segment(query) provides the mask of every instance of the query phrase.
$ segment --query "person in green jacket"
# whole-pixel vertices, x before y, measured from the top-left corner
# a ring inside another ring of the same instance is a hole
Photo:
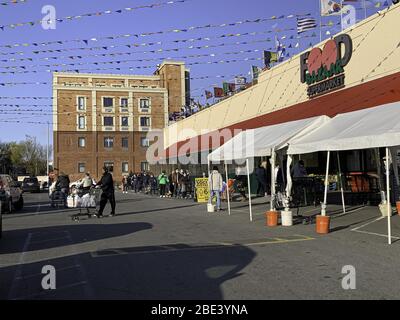
[[[165,198],[166,186],[169,182],[169,180],[167,176],[165,171],[163,171],[158,177],[158,181],[160,189],[160,198]]]

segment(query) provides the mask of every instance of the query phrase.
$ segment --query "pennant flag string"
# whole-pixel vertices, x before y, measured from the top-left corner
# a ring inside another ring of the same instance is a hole
[[[27,71],[0,72],[0,74],[26,74],[31,73],[48,72],[46,73],[58,72],[79,73],[83,71],[104,71],[108,70],[121,71],[121,69],[127,69],[128,67],[115,67],[113,68],[107,68],[85,69],[72,69],[50,70]],[[260,61],[264,58],[250,58],[246,57],[248,58],[242,59],[225,60],[211,61],[207,61],[187,63],[186,65],[191,66],[197,65],[212,64],[224,64],[241,62],[246,61]],[[130,66],[128,70],[132,71],[137,69],[139,70],[146,69],[150,69],[154,68],[154,65],[150,65],[148,66],[143,66],[131,67]],[[0,82],[0,86],[2,85]]]
[[[111,49],[120,48],[135,48],[151,46],[159,46],[164,45],[168,43],[192,43],[202,41],[207,41],[216,40],[235,37],[241,37],[262,35],[275,33],[275,31],[269,30],[267,31],[257,32],[235,33],[229,33],[223,34],[213,37],[207,37],[207,36],[195,38],[173,40],[166,42],[162,41],[154,42],[132,43],[128,43],[119,45],[99,46],[95,47],[87,47],[67,48],[63,49],[41,50],[37,50],[30,52],[37,55],[41,53],[58,53],[72,51],[83,50],[88,51],[103,50],[107,51]],[[6,61],[19,61],[35,59],[37,57],[27,57],[25,58],[19,58],[21,59],[11,58]],[[0,55],[25,55],[25,52],[11,52],[9,53],[0,53]],[[297,30],[294,28],[288,28],[284,29],[278,30],[278,32],[292,31]],[[39,58],[44,60],[47,59],[60,58],[60,56],[55,57],[45,57]],[[301,36],[295,36],[292,38],[301,38]],[[287,34],[282,37],[289,37]]]
[[[68,16],[61,18],[54,19],[60,23],[65,22],[69,22],[73,20],[76,20],[88,17],[97,17],[105,15],[109,15],[127,13],[131,13],[143,9],[149,9],[158,8],[171,5],[193,1],[194,0],[175,0],[171,1],[149,4],[135,7],[131,7],[115,10],[108,10],[97,12],[88,13],[72,16]],[[0,29],[3,31],[8,28],[9,29],[14,29],[18,27],[31,26],[39,25],[39,24],[51,22],[50,20],[41,20],[37,21],[32,21],[0,25]]]
[[[96,54],[76,56],[49,57],[46,61],[51,59],[55,60],[66,59],[82,59],[85,57],[102,57],[127,55],[131,55],[139,53],[150,54],[161,54],[165,52],[179,52],[180,50],[193,49],[208,49],[220,47],[230,46],[247,45],[260,43],[271,42],[273,39],[267,38],[268,39],[244,42],[224,43],[213,45],[193,46],[176,48],[145,51],[133,52],[119,52],[107,54]],[[203,54],[187,55],[173,58],[169,57],[153,58],[129,60],[106,61],[77,63],[67,63],[35,65],[11,66],[0,66],[0,68],[15,70],[19,68],[23,69],[39,67],[51,67],[84,65],[99,64],[107,64],[132,62],[136,62],[157,61],[161,59],[178,59],[197,58],[207,56],[213,56],[218,54]],[[236,52],[218,53],[221,54],[235,54],[253,52],[258,52],[259,50],[243,50]],[[316,33],[311,35],[299,36],[293,37],[293,39],[310,38],[316,37]],[[8,59],[2,59],[0,62],[8,62]],[[282,39],[287,39],[285,35]],[[288,48],[292,48],[291,43]]]
[[[184,50],[213,48],[223,46],[237,45],[250,44],[274,41],[270,38],[262,40],[256,40],[244,42],[225,43],[209,45],[203,45],[199,46],[191,45],[187,47],[183,47],[164,49],[137,51],[105,53],[74,55],[62,56],[40,57],[12,58],[4,59],[0,59],[0,62],[32,61],[37,60],[49,61],[49,60],[72,59],[81,59],[87,57],[101,57],[125,55],[131,55],[141,53],[145,54],[152,53],[159,53]],[[92,51],[101,49],[105,50],[112,49],[119,47],[128,47],[153,46],[156,44],[164,44],[161,42],[156,43],[146,43],[135,45],[115,45],[107,47],[82,48],[80,49]],[[248,36],[253,36],[261,34],[269,34],[274,31],[267,31],[265,32],[255,32],[240,34],[225,34],[217,37],[214,39],[221,38],[226,38]],[[312,35],[296,35],[294,36],[284,35],[279,38],[281,40],[289,39],[289,40],[315,37],[316,33]],[[209,40],[212,38],[198,38],[194,39],[173,41],[174,42],[188,42],[192,43],[196,41]],[[288,28],[282,31],[292,31],[296,28]],[[54,50],[46,50],[42,52],[54,52]],[[65,51],[69,51],[69,49],[62,49],[58,52]],[[40,52],[33,52],[36,54]]]
[[[237,74],[235,75],[217,75],[209,76],[211,75],[203,76],[191,77],[187,77],[175,79],[170,79],[173,80],[180,80],[184,79],[197,80],[203,80],[213,78],[226,78],[231,77],[238,76]],[[3,83],[0,83],[0,86],[4,86],[23,85],[50,85],[53,83],[49,82],[7,82]],[[39,99],[40,98],[34,97],[18,97],[15,99],[31,99],[31,98],[35,99]],[[16,97],[0,97],[0,99],[13,99]],[[106,70],[114,70],[114,68],[110,68]],[[45,97],[41,97],[40,99],[45,99]],[[48,97],[49,99],[53,99],[53,97]],[[63,99],[67,99],[67,98],[61,98]],[[68,99],[72,99],[73,98],[69,98]]]
[[[244,50],[232,52],[215,53],[199,54],[189,55],[174,57],[164,57],[156,58],[138,59],[118,60],[110,61],[92,62],[70,63],[66,63],[46,65],[39,65],[17,66],[18,67],[12,66],[0,67],[0,68],[10,70],[8,69],[14,70],[18,68],[27,69],[35,68],[40,67],[48,67],[46,68],[55,67],[83,66],[90,65],[95,65],[118,64],[122,64],[134,62],[144,62],[169,60],[186,59],[208,57],[213,57],[223,55],[234,55],[254,53],[263,52],[259,49],[254,49],[252,50]],[[26,72],[27,74],[35,71],[31,70]],[[150,68],[154,68],[154,66],[147,66]],[[269,50],[273,50],[270,47]],[[47,69],[46,72],[50,72]],[[4,72],[0,72],[0,73],[4,74]]]
[[[96,42],[104,40],[112,41],[117,39],[146,37],[155,35],[159,35],[171,33],[183,33],[192,31],[196,30],[228,27],[245,25],[246,24],[262,23],[277,20],[296,18],[299,16],[309,16],[312,14],[308,13],[308,14],[285,15],[279,16],[274,16],[267,18],[261,18],[250,20],[244,20],[235,22],[219,24],[209,24],[197,26],[191,26],[186,28],[176,29],[161,30],[161,31],[132,34],[123,34],[108,36],[95,37],[83,39],[78,39],[60,40],[44,42],[20,43],[1,45],[0,44],[0,48],[27,47],[33,46],[35,47],[53,45],[53,44],[60,45],[73,42],[84,43],[87,45],[92,42]]]
[[[52,60],[71,59],[71,60],[87,58],[92,57],[111,57],[128,55],[129,56],[141,53],[144,54],[162,54],[166,52],[178,52],[184,50],[199,50],[216,48],[221,47],[234,46],[249,45],[253,44],[264,43],[274,41],[268,37],[267,39],[243,42],[223,43],[212,45],[194,46],[184,47],[165,49],[152,50],[146,51],[124,52],[119,52],[103,54],[92,54],[86,55],[68,56],[52,57],[37,59],[40,60],[45,60],[47,61]],[[24,68],[41,66],[48,67],[52,65],[25,65],[23,66],[10,66],[4,67],[0,66],[0,68]],[[24,60],[24,61],[28,59],[0,59],[0,62],[12,62]],[[312,34],[314,35],[309,35],[300,37],[296,37],[295,39],[306,38],[315,38],[317,34]],[[158,60],[158,59],[148,60],[149,61]],[[138,61],[146,61],[145,59],[144,59]],[[33,59],[29,59],[29,61],[33,61]],[[56,64],[57,66],[62,64]]]
[[[0,2],[0,5],[3,6],[15,5],[16,4],[25,3],[29,0],[9,0],[11,1],[4,2]]]

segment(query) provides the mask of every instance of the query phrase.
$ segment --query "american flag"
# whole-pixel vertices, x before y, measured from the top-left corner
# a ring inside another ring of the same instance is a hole
[[[317,26],[316,20],[313,18],[298,18],[297,21],[297,30],[298,34],[302,33],[308,30],[315,29]]]

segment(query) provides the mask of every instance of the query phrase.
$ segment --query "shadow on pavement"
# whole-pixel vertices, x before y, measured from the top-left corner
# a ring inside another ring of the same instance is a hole
[[[149,223],[139,222],[135,223],[107,224],[85,224],[67,225],[55,226],[3,231],[3,236],[0,242],[0,254],[5,254],[21,252],[27,238],[31,233],[30,241],[25,246],[25,252],[48,249],[59,247],[61,248],[66,245],[76,244],[112,238],[132,234],[139,231],[151,229],[153,225]],[[73,243],[68,239],[73,238]]]
[[[219,300],[229,298],[224,296],[223,285],[231,287],[237,285],[229,282],[244,275],[243,270],[256,256],[255,252],[245,246],[209,246],[177,244],[146,247],[136,247],[112,249],[26,264],[23,267],[23,274],[30,274],[39,273],[39,277],[28,278],[21,284],[17,283],[13,291],[15,295],[11,299],[118,299],[163,300]],[[43,291],[40,286],[42,277],[39,272],[44,265],[52,265],[57,270],[66,266],[71,265],[72,261],[78,261],[85,271],[78,277],[79,272],[57,271],[57,289],[53,291]],[[2,276],[14,274],[17,265],[0,269]],[[0,295],[8,295],[8,290],[1,290]],[[237,287],[237,297],[240,297],[240,287]],[[71,287],[71,283],[79,284]]]

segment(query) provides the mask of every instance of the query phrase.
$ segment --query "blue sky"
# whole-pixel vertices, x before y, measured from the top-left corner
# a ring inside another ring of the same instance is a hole
[[[8,71],[7,66],[41,65],[60,63],[89,63],[89,65],[69,67],[73,69],[89,69],[118,67],[122,70],[109,70],[104,73],[150,74],[154,71],[156,64],[161,62],[162,57],[176,57],[197,54],[216,54],[216,57],[206,57],[182,59],[188,63],[262,57],[262,50],[275,46],[273,42],[266,42],[267,38],[297,35],[296,31],[276,32],[276,30],[296,27],[296,19],[280,19],[267,22],[240,25],[232,27],[209,28],[185,33],[170,33],[153,36],[91,42],[87,45],[83,43],[69,43],[38,47],[15,48],[11,49],[0,47],[0,54],[21,51],[25,55],[0,55],[0,59],[21,58],[33,57],[33,61],[0,62],[0,72]],[[98,16],[58,23],[55,30],[44,30],[40,25],[19,27],[0,31],[0,46],[8,44],[58,41],[159,31],[211,24],[220,24],[276,16],[296,14],[310,14],[319,21],[318,0],[190,0],[189,2],[155,8],[132,11],[128,13]],[[26,3],[14,4],[0,7],[0,25],[40,20],[44,16],[41,12],[43,5],[53,5],[56,10],[57,18],[107,10],[115,10],[149,4],[165,2],[167,0],[141,0],[137,1],[121,0],[105,1],[85,0],[26,0]],[[43,124],[30,124],[25,122],[32,121],[48,122],[52,120],[50,115],[31,116],[32,111],[23,111],[21,115],[12,114],[17,108],[13,106],[2,106],[2,104],[21,104],[21,110],[45,110],[51,113],[50,100],[34,100],[0,99],[0,120],[18,120],[22,123],[10,123],[0,122],[0,141],[18,141],[24,139],[25,135],[34,135],[43,143],[47,143],[47,126]],[[237,63],[208,65],[204,64],[189,66],[192,77],[210,76],[212,78],[192,81],[192,96],[203,101],[199,95],[204,94],[204,89],[212,89],[213,85],[222,84],[223,80],[214,76],[221,75],[248,74],[252,64],[262,67],[262,61],[242,61]],[[215,48],[189,49],[182,49],[177,52],[168,52],[161,54],[141,53],[112,57],[85,57],[81,59],[59,59],[46,62],[44,57],[85,55],[97,53],[130,52],[149,50],[179,48],[187,48],[191,43],[174,43],[173,40],[206,37],[214,38],[221,35],[231,33],[261,32],[272,31],[272,33],[249,36],[217,39],[192,43],[196,46],[223,44],[231,44],[238,41],[251,43],[240,45],[227,45]],[[17,86],[0,86],[0,97],[52,97],[51,85],[19,85]],[[0,82],[51,82],[51,74],[46,72],[9,75],[0,74]],[[310,44],[319,42],[319,30],[315,30],[316,37],[281,41],[287,48],[291,43],[293,48],[287,51],[292,55],[306,49]],[[79,50],[60,53],[49,53],[33,54],[35,50],[59,49],[119,45],[119,48],[93,51]],[[154,61],[101,65],[95,66],[94,62],[116,61],[130,59],[154,59]],[[129,49],[125,44],[157,42],[162,41],[163,45],[150,46]],[[227,52],[236,52],[241,50],[261,50],[257,52],[249,52],[226,56]],[[334,35],[341,27],[323,28],[323,36],[329,29]],[[154,65],[154,69],[128,70],[130,68]],[[50,68],[44,67],[32,67],[22,70],[31,71],[35,70],[42,71]],[[323,18],[325,24],[329,21],[338,22],[338,17]],[[377,9],[371,5],[367,15],[374,13]],[[358,20],[364,17],[363,11],[358,10]],[[311,36],[314,31],[309,31],[303,35]],[[11,0],[0,0],[0,2],[11,2]],[[294,49],[298,41],[299,47]],[[37,104],[45,106],[32,106]]]

